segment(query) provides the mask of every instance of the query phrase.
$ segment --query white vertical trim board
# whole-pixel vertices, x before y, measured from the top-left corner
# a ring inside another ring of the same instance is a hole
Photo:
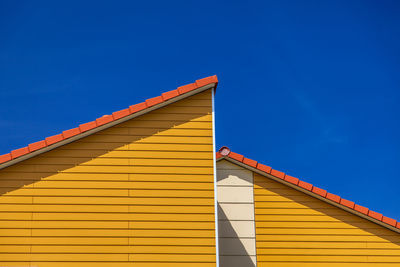
[[[212,90],[212,126],[213,148],[213,164],[214,186],[214,208],[215,208],[214,212],[215,216],[215,226],[216,258],[216,267],[220,267],[219,260],[219,240],[218,219],[218,200],[217,179],[217,174],[216,157],[215,126],[215,108],[214,99],[215,93],[213,89]]]

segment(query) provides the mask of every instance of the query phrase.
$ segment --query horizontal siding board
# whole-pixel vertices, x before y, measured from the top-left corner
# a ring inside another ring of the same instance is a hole
[[[0,171],[0,189],[3,193],[0,198],[0,265],[12,262],[28,266],[140,266],[215,266],[215,233],[211,90],[199,94],[76,141]]]
[[[190,205],[199,206],[204,205],[213,206],[213,197],[204,198],[206,197],[195,197],[185,198],[185,201],[182,201],[182,197],[139,197],[135,196],[127,197],[66,197],[59,197],[56,196],[52,197],[34,197],[34,204],[61,204],[65,205],[72,204],[81,204],[104,205]]]
[[[400,238],[398,234],[366,220],[293,189],[262,176],[255,174],[254,194],[255,202],[256,237],[258,266],[292,266],[292,264],[301,264],[307,266],[329,266],[333,264],[356,266],[363,266],[368,263],[387,263],[400,264]]]

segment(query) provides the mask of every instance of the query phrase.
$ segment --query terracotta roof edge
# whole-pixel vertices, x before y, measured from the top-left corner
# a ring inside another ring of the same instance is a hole
[[[230,149],[224,146],[216,153],[221,153],[221,149],[228,149],[229,151],[226,156],[221,156],[221,159],[225,159],[256,172],[269,178],[274,177],[277,182],[281,182],[290,187],[303,192],[335,206],[343,209],[387,228],[400,234],[400,222],[376,212],[372,211],[353,202],[331,193],[299,179],[286,174],[283,172],[275,170],[268,166],[264,165],[237,153],[232,152]]]
[[[128,108],[114,112],[110,115],[105,115],[90,122],[84,123],[75,128],[66,130],[59,134],[45,138],[45,139],[28,145],[28,146],[13,150],[9,153],[0,156],[0,169],[2,169],[55,148],[69,143],[94,133],[125,121],[128,116],[130,120],[135,115],[139,116],[168,104],[175,102],[183,98],[193,95],[193,91],[197,93],[201,91],[213,88],[216,90],[218,83],[218,79],[216,75],[207,77],[197,80],[193,83],[181,86],[176,89],[163,93],[159,96],[148,99],[141,103],[133,105]]]

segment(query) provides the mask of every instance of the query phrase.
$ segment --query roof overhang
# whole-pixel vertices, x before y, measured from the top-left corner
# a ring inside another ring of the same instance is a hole
[[[164,107],[168,105],[189,97],[200,93],[205,91],[211,89],[215,90],[217,86],[217,82],[213,82],[184,93],[144,109],[121,118],[99,126],[66,139],[60,141],[37,150],[18,157],[5,162],[0,165],[0,170],[44,153],[65,145],[81,139],[88,136],[109,128],[127,121],[137,117],[141,116],[150,112]]]
[[[360,212],[358,212],[352,209],[338,203],[330,200],[310,191],[288,182],[258,169],[249,165],[233,159],[226,155],[221,157],[216,160],[218,162],[224,160],[239,166],[256,173],[260,175],[285,185],[293,189],[301,192],[314,198],[318,199],[331,205],[346,211],[350,213],[377,224],[388,229],[400,234],[400,229],[399,229],[388,224],[373,218]]]

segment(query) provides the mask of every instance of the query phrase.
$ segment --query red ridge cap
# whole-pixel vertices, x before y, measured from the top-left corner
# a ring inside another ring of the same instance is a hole
[[[247,158],[244,158],[243,161],[243,163],[252,167],[256,168],[257,164],[257,161]]]
[[[135,113],[139,111],[143,110],[147,108],[147,106],[146,102],[141,102],[143,103],[140,103],[133,105],[130,106],[129,109],[131,113]]]
[[[166,92],[162,94],[162,97],[164,101],[168,100],[177,96],[179,96],[179,93],[177,89],[176,89],[174,90],[173,90]]]
[[[309,191],[312,191],[313,185],[309,183],[303,181],[299,181],[298,186],[299,186]]]
[[[68,129],[70,130],[63,131],[63,137],[66,139],[81,133],[79,126],[78,128]]]
[[[271,172],[272,168],[263,164],[258,163],[257,168],[259,170],[265,172],[269,174]]]
[[[12,157],[10,153],[2,155],[0,155],[0,163],[2,163],[8,161],[12,159]]]
[[[343,199],[340,200],[340,204],[341,204],[349,208],[354,209],[355,203],[346,199],[341,198]]]
[[[30,152],[28,147],[25,147],[21,148],[11,151],[11,156],[13,159],[24,155]]]
[[[289,175],[285,175],[284,180],[295,185],[297,185],[299,183],[299,179],[291,176]]]
[[[46,146],[46,142],[43,140],[41,141],[39,141],[28,145],[28,147],[31,153],[32,152],[42,148]]]
[[[47,146],[63,140],[64,139],[62,134],[57,134],[59,135],[56,135],[48,137],[45,139]]]
[[[150,107],[160,103],[164,101],[163,100],[162,96],[156,96],[158,97],[151,98],[146,100],[146,103],[148,107]]]
[[[137,112],[158,104],[206,85],[215,83],[215,89],[219,83],[216,75],[200,79],[193,83],[178,87],[178,88],[164,93],[160,96],[148,99],[144,102],[133,105],[126,109],[120,110],[115,112],[110,115],[106,115],[90,122],[79,125],[79,127],[63,131],[61,134],[59,134],[45,138],[45,140],[39,141],[31,144],[27,147],[20,148],[12,151],[11,153],[5,154],[0,156],[0,164],[13,160],[13,159],[61,141],[79,134],[90,130],[119,119],[128,116],[133,113]]]
[[[341,197],[334,194],[328,193],[327,192],[326,198],[330,200],[335,202],[340,203],[341,199]]]
[[[287,175],[280,171],[275,170],[270,167],[250,159],[246,158],[242,155],[234,152],[231,152],[229,148],[225,147],[221,147],[217,153],[217,157],[229,155],[229,157],[241,162],[249,167],[256,168],[261,171],[272,175],[278,178],[282,179],[299,187],[307,190],[317,194],[322,197],[337,203],[342,206],[346,207],[363,214],[394,227],[400,229],[400,223],[393,219],[382,215],[382,214],[372,211],[365,207],[358,205],[351,201],[344,199],[337,195],[330,193],[323,189],[316,187],[311,184],[294,177]],[[221,155],[223,151],[227,155]]]
[[[97,127],[97,125],[96,121],[90,121],[92,122],[85,123],[80,125],[79,127],[82,133],[83,132],[84,132],[92,129]]]
[[[131,113],[129,108],[121,110],[120,110],[112,113],[113,119],[116,120],[122,118],[131,114]]]
[[[320,188],[314,186],[312,190],[312,192],[317,194],[323,197],[326,197],[327,193],[327,191]]]
[[[369,209],[365,207],[355,204],[354,209],[355,210],[366,215],[368,215],[368,213]]]
[[[218,83],[218,80],[216,75],[208,77],[198,80],[196,80],[196,85],[199,87],[205,86],[205,85],[213,83]]]
[[[113,121],[113,116],[109,115],[105,115],[101,117],[96,119],[97,126],[100,126],[108,123],[112,121]]]
[[[284,179],[285,175],[286,174],[282,172],[274,169],[271,169],[271,170],[270,174],[281,179]]]
[[[394,227],[396,227],[396,220],[393,219],[385,216],[383,216],[382,221],[383,222],[393,226]]]
[[[376,219],[381,221],[383,216],[382,214],[375,212],[371,210],[369,210],[368,215],[369,216]]]
[[[236,152],[230,152],[228,156],[233,159],[238,160],[236,161],[242,162],[244,158],[244,156],[240,154],[234,153]]]
[[[177,89],[179,93],[179,94],[183,94],[189,92],[198,88],[198,86],[194,83],[190,84],[188,84],[177,88]]]

